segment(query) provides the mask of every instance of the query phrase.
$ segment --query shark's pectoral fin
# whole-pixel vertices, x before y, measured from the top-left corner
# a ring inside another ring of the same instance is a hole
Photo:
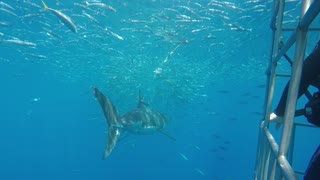
[[[168,133],[165,131],[161,129],[161,130],[158,131],[163,134],[169,138],[174,141],[176,141],[176,139]]]
[[[114,127],[111,126],[108,130],[108,133],[107,146],[105,150],[105,152],[103,156],[103,159],[105,159],[110,155],[116,144],[120,135],[120,130],[118,128]]]

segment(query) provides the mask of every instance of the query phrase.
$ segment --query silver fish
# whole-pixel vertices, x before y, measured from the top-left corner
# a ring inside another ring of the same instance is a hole
[[[43,5],[45,9],[50,11],[58,17],[72,32],[77,33],[77,30],[75,25],[72,19],[66,15],[59,11],[48,7],[44,2],[45,1],[41,0]]]

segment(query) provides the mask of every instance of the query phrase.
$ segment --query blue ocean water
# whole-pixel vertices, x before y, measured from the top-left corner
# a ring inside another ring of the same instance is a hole
[[[224,1],[205,0],[191,1],[172,0],[88,1],[65,0],[61,1],[46,1],[48,7],[60,12],[71,18],[77,29],[77,33],[72,32],[51,10],[45,10],[40,0],[1,0],[0,5],[0,78],[1,85],[0,96],[0,137],[1,143],[0,154],[0,179],[16,180],[21,179],[76,179],[80,180],[91,179],[206,179],[210,180],[253,179],[258,138],[259,123],[262,118],[266,79],[265,72],[271,49],[271,31],[269,27],[273,1],[259,0],[240,1],[236,0]],[[100,107],[91,90],[93,86],[97,87],[109,97],[122,115],[126,112],[136,107],[139,89],[150,106],[166,114],[171,119],[165,130],[178,140],[174,141],[159,133],[144,136],[130,135],[119,142],[107,160],[101,160],[107,141],[107,124]],[[317,144],[316,138],[317,130],[297,129],[294,166],[303,172]],[[286,24],[293,26],[297,24],[300,1],[292,1],[287,8]],[[275,104],[287,80],[280,78],[276,92]],[[318,38],[318,34],[309,34],[314,40],[308,41],[308,53],[312,48]],[[281,72],[290,72],[284,61],[279,68]]]

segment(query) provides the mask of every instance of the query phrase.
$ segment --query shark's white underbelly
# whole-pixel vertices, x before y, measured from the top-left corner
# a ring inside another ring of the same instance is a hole
[[[128,132],[134,134],[152,134],[159,131],[159,130],[163,128],[164,127],[157,126],[143,125],[143,123],[142,122],[138,122],[138,123],[131,125],[125,127],[124,129]]]

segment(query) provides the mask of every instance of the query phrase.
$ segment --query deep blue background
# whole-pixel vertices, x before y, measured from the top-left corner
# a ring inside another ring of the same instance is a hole
[[[0,179],[16,180],[23,179],[162,179],[253,179],[254,173],[259,123],[262,117],[265,89],[265,72],[270,52],[271,32],[268,26],[270,21],[272,1],[209,1],[201,0],[197,2],[152,0],[137,1],[102,1],[117,9],[116,13],[97,7],[80,7],[74,3],[85,5],[85,1],[47,1],[48,6],[64,13],[73,19],[79,31],[75,35],[50,12],[43,9],[40,1],[32,0],[2,0],[15,9],[1,5],[0,16],[0,144]],[[119,142],[108,159],[101,160],[106,143],[107,126],[101,110],[91,91],[91,86],[97,86],[111,99],[121,114],[135,107],[139,88],[149,104],[167,115],[171,121],[166,131],[176,138],[176,143],[161,134],[142,136],[132,135]],[[317,129],[297,128],[294,158],[294,168],[301,171],[305,170],[310,157],[317,146]],[[299,13],[300,2],[293,1],[286,6],[287,15],[285,21],[286,26],[296,26]],[[278,99],[287,80],[279,78],[276,88],[275,104]],[[18,39],[38,44],[34,47],[25,46],[6,42],[13,39]],[[163,62],[168,53],[186,38],[190,42],[180,46],[169,59],[167,63]],[[308,43],[308,53],[313,47],[318,37],[317,33],[310,33],[311,39]],[[279,72],[290,72],[285,61],[279,63]],[[105,28],[122,36],[123,41],[112,36]],[[85,16],[83,11],[97,19],[98,25]],[[186,15],[199,22],[182,22]],[[155,75],[154,70],[160,66],[163,70],[159,76]],[[299,106],[303,106],[305,99],[299,100]],[[276,131],[272,128],[279,138],[281,131]],[[10,14],[6,10],[13,12],[16,16]],[[286,33],[284,39],[291,34]]]

